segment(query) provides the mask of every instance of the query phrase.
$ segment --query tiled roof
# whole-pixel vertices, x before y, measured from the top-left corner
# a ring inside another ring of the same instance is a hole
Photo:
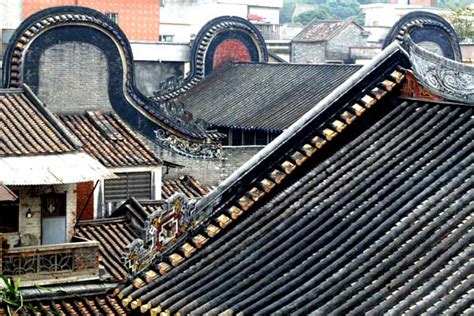
[[[349,20],[343,21],[322,21],[314,20],[309,24],[298,34],[293,38],[292,42],[309,42],[324,41],[328,40],[334,36],[339,32],[344,29],[347,25],[354,22]]]
[[[193,113],[194,117],[204,120],[216,126],[268,129],[281,131],[289,126],[315,105],[360,68],[358,65],[342,65],[320,64],[311,65],[285,64],[234,63],[220,69],[204,80],[198,85],[185,94],[182,100],[187,110]]]
[[[163,180],[162,187],[162,198],[166,199],[170,197],[175,193],[180,192],[184,194],[189,198],[199,198],[204,196],[209,193],[213,188],[209,186],[203,185],[193,176],[186,175],[181,177],[178,179],[167,179]]]
[[[431,104],[399,100],[376,105],[372,116],[349,127],[333,145],[325,145],[312,161],[291,179],[292,184],[221,233],[220,237],[164,276],[132,292],[132,299],[183,314],[211,314],[223,312],[266,315],[278,312],[284,314],[362,314],[368,312],[375,314],[401,314],[405,312],[436,314],[466,312],[471,306],[469,302],[472,281],[471,243],[474,236],[472,228],[473,200],[474,133],[473,110],[468,107],[446,104]]]
[[[81,142],[85,151],[97,159],[107,167],[151,166],[163,163],[158,156],[140,139],[138,135],[134,132],[115,114],[89,111],[83,114],[63,114],[59,116],[62,121],[69,129]]]
[[[0,181],[0,201],[13,201],[17,200],[18,197],[7,187],[2,183]]]
[[[105,295],[98,296],[89,296],[83,297],[77,296],[77,298],[49,300],[44,300],[33,302],[27,302],[36,310],[27,312],[28,311],[21,312],[21,315],[46,315],[115,315],[127,315],[125,310],[115,298]],[[4,316],[8,314],[4,307],[0,307],[0,314]]]
[[[64,127],[59,122],[26,87],[25,90],[19,89],[0,89],[0,134],[1,138],[0,149],[0,156],[11,156],[64,153],[74,151],[79,146],[70,137]]]
[[[125,249],[132,241],[138,237],[131,228],[127,220],[123,218],[111,218],[109,219],[95,220],[79,222],[76,231],[75,236],[84,238],[90,240],[95,240],[100,242],[99,253],[100,257],[99,259],[100,267],[104,273],[101,277],[102,280],[113,281],[124,281],[127,277],[128,273],[126,269],[122,264],[121,257]]]
[[[215,314],[362,314],[459,314],[472,312],[471,288],[472,278],[473,202],[474,131],[473,108],[466,104],[420,100],[404,100],[399,97],[399,88],[407,71],[400,67],[411,63],[395,41],[359,72],[353,75],[205,197],[195,203],[190,219],[199,223],[174,245],[157,255],[156,260],[118,293],[123,305],[144,313]]]

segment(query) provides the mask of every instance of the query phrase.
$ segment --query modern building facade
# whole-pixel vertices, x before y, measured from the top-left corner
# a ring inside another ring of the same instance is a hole
[[[81,6],[95,9],[103,13],[120,26],[130,40],[139,41],[159,41],[160,13],[160,0],[136,0],[132,1],[122,0],[111,1],[91,0],[22,0],[22,10],[21,12],[22,20],[41,10],[46,8],[58,6]]]
[[[194,0],[190,1],[186,0],[165,0],[161,9],[160,24],[160,36],[162,41],[173,42],[188,42],[195,37],[201,28],[209,21],[216,17],[226,15],[236,16],[247,19],[256,24],[279,24],[279,11],[283,4],[283,0]]]

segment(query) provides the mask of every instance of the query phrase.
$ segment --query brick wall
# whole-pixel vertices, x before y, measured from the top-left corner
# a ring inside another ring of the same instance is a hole
[[[74,5],[88,7],[95,9],[103,13],[118,13],[118,24],[130,40],[159,41],[160,0],[136,0],[132,1],[126,0],[116,0],[112,1],[96,0],[23,0],[22,15],[23,19],[43,9],[56,6],[67,5]]]
[[[323,63],[325,60],[325,56],[326,42],[316,42],[312,43],[300,42],[291,42],[291,63]]]
[[[74,272],[88,272],[94,275],[98,273],[99,261],[99,255],[97,247],[90,247],[86,248],[78,248],[74,249]]]
[[[363,31],[357,26],[355,24],[351,23],[344,29],[331,39],[327,42],[326,60],[346,60],[350,59],[350,47],[356,47],[367,46],[367,36],[363,36]]]
[[[94,217],[94,193],[93,195],[94,182],[90,182],[78,183],[77,186],[77,208],[76,219],[77,221],[82,220],[92,220]]]
[[[52,46],[42,53],[40,58],[39,73],[38,96],[53,112],[59,111],[63,113],[72,112],[80,112],[88,110],[112,111],[108,95],[108,74],[107,61],[103,52],[95,46],[86,43],[68,42]]]
[[[291,42],[291,63],[323,63],[329,60],[341,60],[348,61],[350,58],[350,47],[357,47],[368,46],[367,41],[367,36],[364,35],[362,30],[354,24],[350,24],[338,34],[326,42],[303,42],[305,43],[295,42]]]
[[[163,173],[164,179],[171,178],[176,178],[183,175],[191,175],[196,177],[202,184],[215,186],[225,179],[265,146],[254,146],[224,147],[224,158],[220,160],[200,160],[188,158],[162,149],[155,145],[151,144],[163,160],[179,164],[185,166],[184,168],[179,168],[169,169],[168,174]]]

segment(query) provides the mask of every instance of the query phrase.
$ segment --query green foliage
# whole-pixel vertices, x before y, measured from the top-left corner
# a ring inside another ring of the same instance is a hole
[[[319,6],[316,10],[309,11],[302,13],[295,17],[294,22],[299,23],[306,25],[315,19],[320,20],[327,20],[336,19],[336,18],[328,13],[325,8],[321,8]]]
[[[19,315],[21,311],[29,310],[34,311],[35,309],[29,304],[25,304],[21,293],[19,289],[20,287],[20,278],[17,278],[14,282],[14,280],[4,276],[0,274],[0,305],[6,306],[5,307],[9,316]]]
[[[295,6],[295,2],[285,1],[281,10],[280,11],[280,23],[288,23],[292,22],[292,16]]]
[[[313,0],[313,3],[317,5],[315,10],[305,12],[295,17],[294,22],[298,22],[303,24],[307,24],[313,20],[330,20],[328,19],[337,20],[342,20],[346,19],[350,17],[360,24],[364,24],[364,17],[359,4],[358,0]],[[366,0],[371,1],[373,0]]]
[[[457,8],[459,9],[454,9],[451,13],[444,16],[451,24],[455,30],[460,40],[461,41],[474,40],[474,9],[466,8]]]
[[[446,7],[452,9],[452,10],[460,8],[464,8],[471,4],[472,4],[472,0],[439,0],[438,2],[438,6],[442,7]]]

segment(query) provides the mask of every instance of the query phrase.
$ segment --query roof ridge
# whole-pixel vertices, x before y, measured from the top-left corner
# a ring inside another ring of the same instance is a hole
[[[236,62],[232,62],[231,64],[236,65],[262,65],[270,67],[281,67],[288,66],[286,67],[297,66],[313,67],[324,66],[329,66],[350,67],[362,67],[362,65],[358,64],[349,64],[327,63],[276,63],[254,62],[249,62],[240,61]]]
[[[335,36],[344,26],[348,25],[351,20],[346,19],[344,20],[319,20],[315,18],[292,39],[291,42],[305,41],[324,41],[329,39]],[[305,36],[308,31],[319,24],[339,24],[337,23],[341,24],[331,31],[323,38],[325,39],[313,39],[301,38]]]
[[[332,140],[357,118],[367,111],[398,84],[399,84],[405,75],[394,69],[397,65],[393,60],[400,57],[398,44],[394,43],[370,63],[356,73],[289,128],[236,171],[208,195],[196,203],[189,221],[199,223],[195,226],[190,228],[185,237],[155,257],[159,262],[153,265],[159,273],[153,271],[156,275],[163,274],[186,260],[182,255],[188,258],[199,248],[247,211],[253,208],[256,202],[269,193],[324,145]],[[134,298],[130,294],[134,289],[132,284],[120,290],[119,298],[125,298],[122,304],[136,306],[138,302],[132,302]],[[141,306],[145,312],[155,306],[149,304]],[[383,71],[379,69],[382,65],[388,66]],[[136,281],[146,287],[145,282]]]
[[[124,216],[120,216],[121,217],[96,218],[98,219],[88,220],[82,220],[77,223],[77,227],[91,225],[98,225],[108,223],[112,224],[115,223],[120,223],[128,221],[126,220],[128,219]]]

